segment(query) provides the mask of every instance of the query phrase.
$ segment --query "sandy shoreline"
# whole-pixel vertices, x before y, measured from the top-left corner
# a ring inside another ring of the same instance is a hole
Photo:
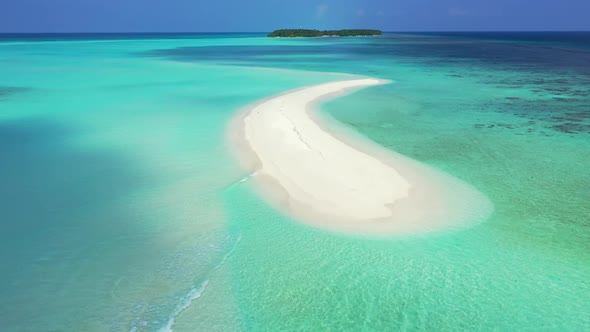
[[[443,173],[377,145],[338,125],[333,121],[325,121],[314,115],[312,107],[319,102],[353,89],[388,83],[388,81],[367,78],[334,82],[301,88],[268,98],[251,107],[237,119],[231,129],[232,140],[240,160],[252,176],[264,197],[277,207],[304,222],[321,228],[344,232],[379,235],[406,234],[439,231],[454,227],[460,227],[483,219],[491,212],[491,204],[484,196],[466,184]]]

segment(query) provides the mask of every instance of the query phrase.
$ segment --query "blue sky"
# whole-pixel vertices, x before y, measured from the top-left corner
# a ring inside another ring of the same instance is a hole
[[[495,30],[590,30],[590,0],[215,0],[211,1],[195,0],[0,0],[0,32],[231,32],[237,31],[264,32],[280,28],[300,27],[325,29],[342,28],[373,28],[389,31],[452,31]]]

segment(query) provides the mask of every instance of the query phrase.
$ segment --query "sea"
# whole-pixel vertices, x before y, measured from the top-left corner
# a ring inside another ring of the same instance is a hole
[[[388,33],[378,37],[272,39],[259,34],[1,34],[0,41],[0,331],[64,331],[589,331],[590,319],[590,32]],[[393,80],[391,84],[367,88],[323,103],[318,112],[382,146],[436,168],[472,185],[489,198],[495,208],[489,219],[465,229],[425,235],[376,237],[334,233],[305,225],[274,209],[259,196],[248,174],[241,169],[228,142],[228,125],[248,104],[291,89],[360,76]]]

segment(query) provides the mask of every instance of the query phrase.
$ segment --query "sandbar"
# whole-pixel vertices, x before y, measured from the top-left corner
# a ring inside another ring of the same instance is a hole
[[[231,128],[232,140],[239,159],[250,174],[261,194],[272,204],[301,222],[324,229],[355,234],[388,235],[413,234],[440,231],[474,224],[486,218],[491,213],[492,207],[488,199],[481,193],[466,183],[438,170],[378,145],[338,123],[316,116],[315,109],[319,102],[356,89],[389,83],[390,81],[371,78],[363,78],[333,82],[305,87],[265,99],[253,105],[240,114]]]

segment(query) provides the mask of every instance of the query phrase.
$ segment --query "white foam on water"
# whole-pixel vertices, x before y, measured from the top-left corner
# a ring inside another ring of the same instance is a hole
[[[209,279],[207,279],[197,286],[192,288],[185,296],[181,298],[178,304],[173,312],[170,317],[166,325],[159,330],[159,332],[173,332],[173,326],[176,322],[176,318],[184,311],[190,307],[194,301],[200,298],[206,289],[209,284]],[[239,235],[231,249],[224,255],[219,264],[214,267],[211,273],[216,271],[220,269],[229,257],[233,254],[237,247],[241,239],[241,235]],[[228,239],[231,239],[231,236],[228,236]]]
[[[164,327],[159,330],[161,332],[172,332],[173,330],[172,328],[174,324],[177,317],[185,310],[190,307],[193,301],[201,297],[203,293],[206,289],[209,283],[209,280],[206,280],[198,286],[191,289],[187,295],[182,298],[174,311],[170,317],[167,323]]]

